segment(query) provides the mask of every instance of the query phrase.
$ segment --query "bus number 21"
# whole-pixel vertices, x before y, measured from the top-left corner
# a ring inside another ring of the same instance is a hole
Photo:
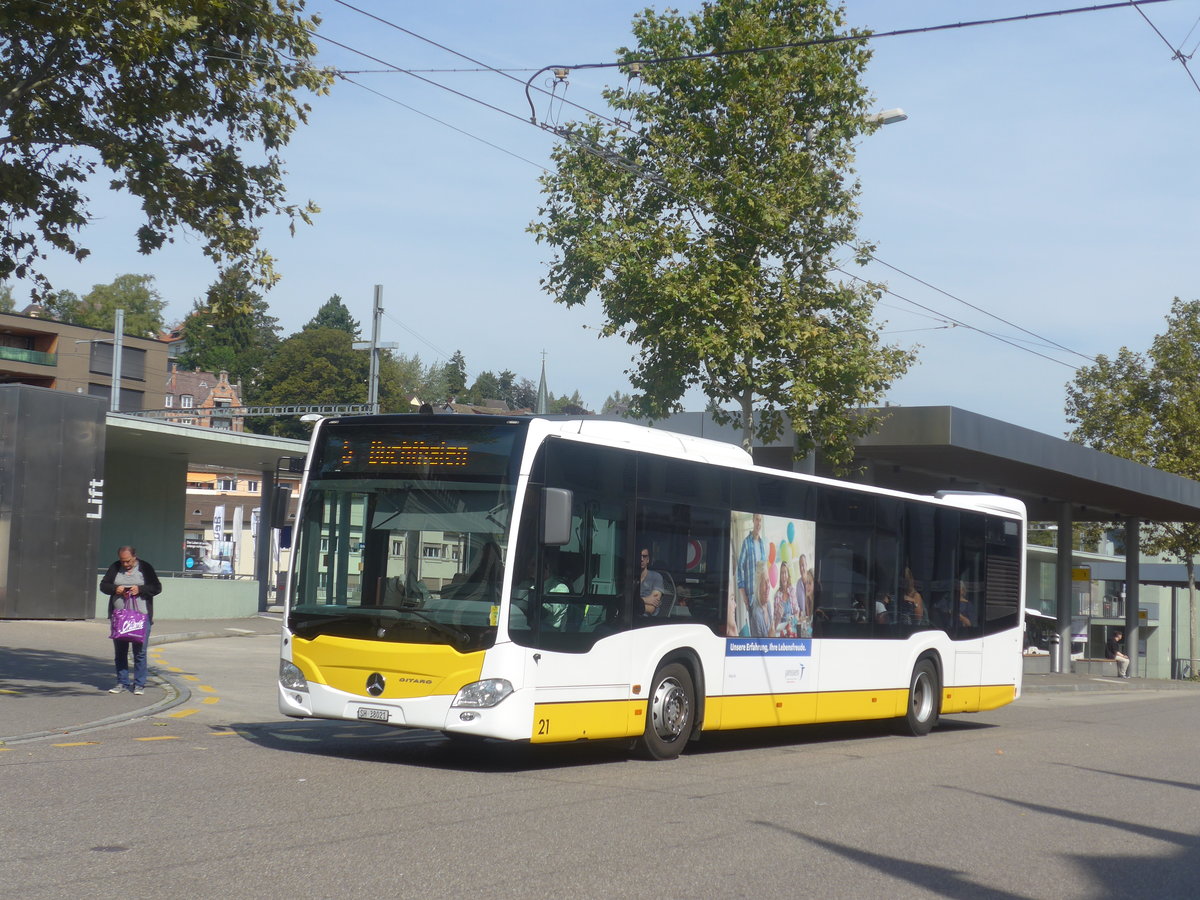
[[[537,732],[538,735],[548,735],[550,730],[550,724],[549,719],[538,719]]]

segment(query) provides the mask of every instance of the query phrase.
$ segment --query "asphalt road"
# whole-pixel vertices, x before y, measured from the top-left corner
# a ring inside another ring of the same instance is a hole
[[[1034,693],[1002,711],[949,718],[926,739],[897,737],[881,725],[824,726],[710,736],[673,763],[632,761],[614,745],[460,747],[437,736],[350,723],[293,721],[279,717],[274,704],[277,638],[253,637],[169,644],[158,649],[158,665],[189,684],[188,702],[120,725],[0,748],[0,881],[4,896],[24,898],[389,897],[581,897],[1058,898],[1195,897],[1200,876],[1200,758],[1194,749],[1200,721],[1200,691]]]

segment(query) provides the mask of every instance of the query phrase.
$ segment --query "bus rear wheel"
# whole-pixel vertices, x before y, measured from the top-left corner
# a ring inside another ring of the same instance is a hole
[[[911,677],[906,714],[900,723],[900,732],[913,736],[923,736],[928,734],[937,723],[940,710],[940,688],[936,665],[930,659],[921,659],[916,663]]]
[[[695,718],[695,702],[693,682],[690,673],[686,667],[678,663],[671,663],[659,669],[654,676],[650,693],[645,727],[640,746],[648,758],[658,760],[674,759],[679,755],[690,736]]]

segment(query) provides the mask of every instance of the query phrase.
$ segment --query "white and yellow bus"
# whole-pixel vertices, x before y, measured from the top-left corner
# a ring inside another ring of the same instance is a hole
[[[926,735],[942,714],[981,711],[1011,703],[1021,691],[1025,513],[1021,503],[1003,496],[959,493],[922,497],[758,467],[741,448],[621,422],[585,419],[437,415],[397,415],[323,420],[315,430],[304,477],[283,632],[278,701],[284,715],[375,722],[456,736],[539,742],[634,738],[649,757],[669,760],[706,731],[890,717],[906,733]]]

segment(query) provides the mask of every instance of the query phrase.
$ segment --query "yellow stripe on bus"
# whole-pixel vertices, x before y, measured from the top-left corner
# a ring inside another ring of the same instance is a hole
[[[799,694],[714,696],[705,698],[704,731],[725,730],[893,718],[906,715],[909,692],[905,688],[867,691],[813,692]],[[532,742],[541,743],[634,736],[642,734],[645,724],[646,700],[536,704]],[[997,708],[1013,702],[1015,691],[1014,685],[989,685],[981,687],[948,687],[943,690],[942,713],[971,712]]]
[[[638,700],[535,704],[532,740],[535,743],[614,738],[639,735],[643,732],[647,700]]]

